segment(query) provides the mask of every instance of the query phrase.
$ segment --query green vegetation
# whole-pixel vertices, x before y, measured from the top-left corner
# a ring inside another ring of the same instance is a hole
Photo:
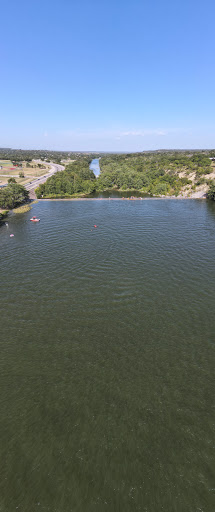
[[[110,189],[114,189],[123,191],[130,190],[134,190],[153,195],[158,196],[172,195],[177,196],[181,191],[186,189],[188,193],[197,189],[195,187],[208,182],[203,176],[210,174],[213,170],[211,161],[207,152],[168,152],[153,152],[126,154],[106,154],[101,156],[100,161],[100,167],[101,171],[100,176],[96,179],[93,172],[89,170],[89,164],[92,158],[99,155],[79,155],[75,161],[66,166],[65,171],[57,173],[51,177],[43,184],[36,189],[37,198],[45,197],[54,198],[85,196],[97,191],[102,191]]]
[[[24,161],[26,162],[30,162],[34,159],[38,160],[38,159],[50,162],[61,163],[61,160],[69,160],[67,159],[75,160],[83,157],[83,153],[77,152],[56,151],[42,150],[26,150],[6,148],[0,148],[0,160],[10,160],[16,166],[20,166],[20,163]],[[88,154],[92,155],[91,159],[98,156],[91,153]]]
[[[14,209],[13,212],[17,214],[18,213],[24,213],[29,211],[33,208],[28,204],[25,204],[21,206]]]
[[[67,165],[64,171],[58,172],[49,178],[47,180],[44,184],[39,185],[39,186],[35,191],[37,198],[45,197],[52,198],[61,198],[72,197],[82,195],[87,195],[95,191],[96,187],[96,179],[94,173],[89,169],[89,165],[92,159],[88,157],[81,157],[83,158]]]
[[[209,189],[207,195],[208,198],[215,201],[215,181],[211,181],[210,186],[209,184]]]
[[[8,213],[8,210],[4,210],[6,211],[1,211],[0,214],[0,225],[3,220],[4,220]]]
[[[0,190],[0,208],[5,209],[12,209],[24,203],[28,200],[29,196],[28,192],[23,186],[16,183],[12,183],[5,187],[1,189]]]
[[[100,190],[111,188],[115,188],[123,190],[131,189],[138,190],[154,195],[165,195],[169,194],[177,196],[183,187],[192,185],[192,181],[187,177],[193,172],[196,179],[203,174],[209,174],[212,170],[210,158],[205,153],[171,152],[155,152],[153,153],[141,153],[122,155],[108,155],[100,159],[101,173],[97,181],[97,188]]]

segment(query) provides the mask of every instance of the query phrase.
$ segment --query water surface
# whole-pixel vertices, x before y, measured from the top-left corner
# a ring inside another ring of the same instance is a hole
[[[97,178],[100,174],[99,158],[97,159],[93,159],[90,164],[90,166],[89,166],[91,170],[93,170],[94,173]]]
[[[212,450],[214,390],[213,381],[214,364],[215,300],[214,296],[215,282],[214,260],[215,248],[215,205],[206,201],[170,200],[151,200],[137,201],[38,201],[31,212],[9,217],[9,227],[0,227],[1,338],[0,393],[0,458],[1,462],[0,511],[101,512],[105,511],[192,512],[213,510],[213,454]],[[33,213],[41,218],[41,223],[32,224],[29,220]]]
[[[108,198],[113,199],[124,199],[134,197],[137,199],[144,198],[151,198],[150,194],[142,193],[139,191],[135,190],[131,190],[123,191],[115,189],[106,189],[108,190],[100,191],[96,191],[91,194],[90,193],[87,197],[91,198],[108,199]]]

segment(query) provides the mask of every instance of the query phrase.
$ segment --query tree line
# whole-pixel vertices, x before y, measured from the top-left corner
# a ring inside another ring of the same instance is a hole
[[[95,178],[93,171],[89,170],[89,165],[92,157],[88,156],[81,156],[74,162],[66,166],[65,171],[57,173],[48,179],[44,184],[40,185],[36,191],[37,197],[71,197],[75,195],[87,195],[91,194],[95,191],[102,191],[110,189],[122,190],[134,190],[153,195],[178,195],[183,187],[189,186],[193,188],[198,185],[207,182],[204,176],[211,173],[213,169],[209,155],[204,152],[169,152],[164,152],[116,154],[103,154],[100,159],[100,167],[101,171],[99,177]],[[191,172],[194,177],[194,182],[189,179]]]
[[[8,160],[13,161],[15,165],[19,165],[20,162],[24,161],[29,162],[34,159],[38,159],[43,160],[59,163],[63,160],[71,159],[72,160],[81,158],[82,160],[83,153],[78,152],[74,151],[62,151],[40,150],[27,150],[7,148],[0,148],[0,160]],[[92,153],[92,158],[94,158],[94,153]]]
[[[49,178],[47,180],[45,183],[39,185],[39,186],[35,191],[38,198],[44,197],[57,198],[66,197],[70,197],[76,195],[84,194],[88,195],[95,191],[96,187],[96,178],[92,170],[88,169],[92,158],[87,157],[83,158],[67,165],[64,171],[58,172]]]

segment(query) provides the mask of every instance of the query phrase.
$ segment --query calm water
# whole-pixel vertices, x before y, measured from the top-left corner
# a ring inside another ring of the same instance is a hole
[[[142,193],[139,191],[132,190],[128,191],[123,191],[111,189],[100,192],[98,191],[93,192],[91,195],[90,195],[87,197],[94,198],[115,198],[113,199],[120,198],[129,198],[132,196],[137,198],[141,197],[144,198],[148,198],[152,197],[148,194]]]
[[[100,173],[99,159],[93,159],[89,167],[90,167],[91,171],[92,169],[96,177],[98,177]]]
[[[0,227],[1,264],[0,269],[1,296],[0,431],[0,511],[101,512],[134,512],[213,512],[213,453],[214,397],[213,374],[214,369],[215,297],[215,204],[204,201],[152,200],[139,201],[40,201],[31,212],[9,218],[9,227]],[[33,213],[42,219],[37,225],[28,221]]]

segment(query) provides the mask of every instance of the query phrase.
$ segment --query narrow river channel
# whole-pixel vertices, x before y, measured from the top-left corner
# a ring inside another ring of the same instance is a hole
[[[90,169],[93,170],[94,173],[97,178],[100,174],[100,172],[99,159],[93,159],[90,165]]]

